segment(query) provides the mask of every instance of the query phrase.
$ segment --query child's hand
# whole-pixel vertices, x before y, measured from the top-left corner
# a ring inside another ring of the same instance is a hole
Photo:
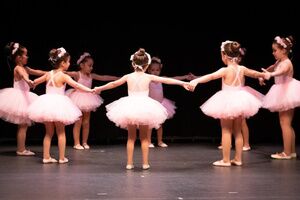
[[[271,73],[265,69],[263,67],[262,70],[264,73],[264,78],[265,80],[269,80],[271,77]]]
[[[94,87],[94,89],[93,89],[95,93],[100,94],[101,92],[101,87]]]
[[[190,81],[196,78],[197,78],[194,74],[190,73],[189,72],[187,79],[188,80]]]
[[[259,83],[261,86],[266,85],[263,78],[259,78],[258,77]]]
[[[34,81],[30,80],[28,80],[27,83],[28,84],[30,88],[34,88],[35,86]]]

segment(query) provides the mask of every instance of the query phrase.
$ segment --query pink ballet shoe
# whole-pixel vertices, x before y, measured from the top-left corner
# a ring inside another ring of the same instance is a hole
[[[43,159],[43,163],[46,164],[52,163],[56,163],[59,162],[55,159],[51,157],[47,159]]]
[[[83,143],[84,150],[85,149],[90,149],[90,147],[87,143]]]
[[[283,153],[279,153],[273,154],[272,153],[271,158],[282,160],[288,160],[292,158],[291,154],[290,156],[288,156],[284,153],[286,152],[281,152]]]
[[[16,154],[20,156],[31,156],[35,155],[35,153],[29,150],[27,150],[25,149],[24,151],[20,152],[21,151],[16,151]]]
[[[72,147],[77,150],[83,150],[85,148],[79,144],[75,145]]]
[[[158,146],[164,148],[168,147],[168,145],[162,142],[163,143],[159,143]]]
[[[70,161],[66,158],[62,159],[64,160],[59,159],[59,164],[64,164],[69,162]]]
[[[291,153],[290,157],[291,155],[291,159],[292,158],[296,159],[297,158],[297,154],[295,153]]]
[[[143,170],[148,170],[150,167],[150,165],[148,164],[143,164],[142,167]]]
[[[241,161],[231,160],[231,164],[237,166],[241,166],[242,164],[242,162]]]
[[[134,169],[134,165],[130,164],[127,164],[126,167],[127,170],[131,170]]]
[[[155,148],[154,144],[152,143],[150,143],[148,147],[151,148]]]
[[[220,161],[216,161],[212,164],[215,166],[228,167],[232,166],[231,165],[231,163],[229,162],[226,163],[222,160],[218,160]]]
[[[250,151],[251,149],[251,147],[249,146],[247,147],[243,146],[242,150],[245,151]]]

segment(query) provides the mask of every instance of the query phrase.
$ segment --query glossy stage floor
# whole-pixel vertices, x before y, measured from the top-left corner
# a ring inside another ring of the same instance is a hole
[[[206,200],[233,199],[253,200],[258,199],[264,200],[273,199],[277,200],[289,199],[294,200],[300,198],[300,159],[286,160],[270,160],[270,154],[281,150],[281,145],[255,145],[251,151],[243,153],[244,166],[214,167],[211,163],[221,158],[221,152],[215,145],[203,143],[171,143],[168,148],[158,148],[150,149],[150,160],[151,168],[147,170],[141,170],[141,152],[138,142],[135,151],[135,170],[126,170],[126,149],[125,144],[94,146],[89,150],[74,150],[71,146],[67,147],[66,154],[70,161],[68,164],[42,164],[42,146],[29,146],[38,155],[30,157],[15,156],[15,145],[0,145],[0,199],[10,200],[15,199],[64,199],[81,200],[98,199],[128,199],[154,200],[158,199],[169,200],[181,200],[202,199]],[[52,156],[57,158],[58,153],[57,146],[53,145]]]

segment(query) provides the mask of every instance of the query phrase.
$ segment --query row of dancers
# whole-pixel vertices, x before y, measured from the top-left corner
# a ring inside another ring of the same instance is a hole
[[[279,112],[279,116],[284,145],[282,153],[272,153],[271,157],[277,159],[289,159],[296,158],[295,139],[295,134],[291,123],[293,118],[294,108],[300,106],[300,97],[296,94],[300,87],[300,82],[293,78],[293,65],[289,57],[293,44],[293,38],[276,36],[272,44],[273,54],[276,61],[274,64],[260,72],[248,68],[239,64],[246,51],[237,41],[226,41],[221,43],[221,58],[226,67],[221,68],[215,72],[197,78],[191,74],[171,78],[159,76],[162,66],[160,59],[152,57],[142,48],[130,56],[133,72],[120,77],[105,75],[99,75],[92,73],[93,65],[93,60],[90,54],[86,53],[79,58],[77,63],[80,67],[80,71],[76,72],[67,71],[70,65],[70,55],[64,48],[52,49],[49,54],[49,60],[54,69],[49,72],[27,68],[27,49],[18,43],[11,43],[7,46],[9,50],[11,59],[15,62],[14,75],[14,87],[0,90],[0,117],[5,120],[18,125],[17,142],[17,155],[35,155],[32,151],[25,149],[25,141],[27,128],[32,122],[45,123],[46,131],[43,143],[43,163],[67,163],[68,159],[65,156],[66,139],[65,134],[65,125],[74,124],[73,132],[75,149],[89,149],[88,140],[90,112],[95,110],[104,102],[98,94],[106,90],[112,89],[126,83],[128,88],[128,95],[106,105],[107,117],[119,127],[127,129],[128,133],[127,146],[127,162],[126,169],[134,169],[133,159],[134,147],[138,130],[141,143],[143,169],[149,169],[149,147],[155,146],[150,142],[152,128],[158,129],[158,145],[162,147],[168,147],[162,140],[162,124],[174,115],[176,107],[173,102],[163,96],[162,84],[169,84],[182,86],[189,91],[193,91],[197,85],[221,78],[222,82],[222,89],[211,97],[200,107],[203,113],[213,118],[220,119],[222,130],[222,159],[212,163],[213,165],[227,167],[233,165],[242,166],[242,152],[244,143],[241,128],[246,119],[256,114],[261,107],[268,109],[273,112]],[[260,84],[274,76],[276,82],[265,96],[250,87],[244,86],[245,76],[259,79]],[[59,157],[58,161],[52,157],[50,153],[51,142],[55,131],[58,138]],[[39,96],[29,90],[46,81],[46,94]],[[91,89],[92,79],[112,82]],[[231,138],[233,134],[235,139],[235,156],[230,160]],[[29,78],[29,74],[41,76],[33,81]],[[79,140],[81,125],[83,130],[82,145]],[[65,92],[66,83],[75,89]],[[189,82],[181,81],[185,79],[192,81]]]

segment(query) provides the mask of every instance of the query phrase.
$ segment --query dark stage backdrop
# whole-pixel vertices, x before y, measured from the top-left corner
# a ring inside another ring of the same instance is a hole
[[[129,58],[138,48],[142,47],[153,56],[157,56],[161,58],[164,65],[162,75],[167,76],[183,75],[191,72],[197,75],[203,75],[215,71],[224,65],[220,57],[220,45],[222,41],[229,40],[238,41],[248,50],[242,64],[253,69],[259,70],[274,63],[271,46],[274,37],[278,35],[283,36],[293,35],[296,40],[293,59],[295,74],[295,78],[300,80],[300,54],[297,40],[300,39],[296,21],[299,16],[295,6],[289,4],[283,8],[273,7],[263,8],[254,3],[242,6],[228,3],[223,6],[217,7],[213,5],[202,7],[191,5],[171,5],[176,7],[167,6],[143,5],[136,4],[137,8],[133,7],[126,8],[118,2],[118,7],[105,5],[99,6],[92,2],[87,1],[75,4],[70,1],[16,1],[12,3],[2,3],[1,8],[10,14],[1,13],[0,48],[4,47],[10,41],[18,42],[27,47],[29,52],[29,66],[45,70],[51,70],[48,60],[48,53],[51,48],[63,47],[71,54],[73,65],[82,52],[87,51],[91,53],[95,61],[94,68],[94,73],[121,76],[131,71]],[[219,121],[205,116],[198,107],[221,88],[221,80],[215,80],[203,85],[198,85],[195,92],[191,93],[178,86],[164,85],[164,92],[166,97],[176,102],[177,111],[173,119],[167,120],[164,126],[164,137],[171,139],[218,140],[221,134]],[[126,131],[114,126],[106,117],[105,105],[126,95],[126,84],[118,88],[106,91],[101,94],[105,103],[91,116],[90,141],[95,143],[110,142],[126,137]],[[248,120],[251,141],[264,142],[281,142],[281,133],[277,113],[271,113],[267,110],[261,109],[258,114]],[[6,62],[6,55],[1,50],[0,59],[0,88],[11,87],[13,75]],[[17,126],[0,120],[0,141],[14,140]],[[44,131],[43,125],[37,124],[28,129],[28,140],[42,142]],[[246,78],[246,84],[265,94],[272,84],[273,78],[263,87],[259,86],[258,81]],[[299,122],[300,118],[300,110],[295,109],[294,127],[297,134],[300,130]],[[67,140],[72,144],[72,126],[66,126]],[[44,93],[45,85],[40,85],[33,92],[40,94]],[[102,85],[106,82],[93,81],[94,86]],[[72,65],[69,70],[77,70]]]

